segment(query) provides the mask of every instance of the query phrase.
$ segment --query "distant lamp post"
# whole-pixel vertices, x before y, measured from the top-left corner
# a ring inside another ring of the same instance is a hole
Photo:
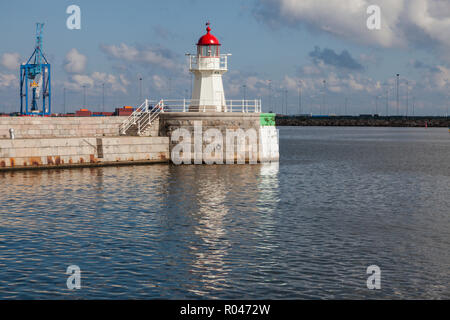
[[[288,114],[288,91],[286,88],[284,92],[285,94],[285,110],[287,116]]]
[[[446,79],[447,92],[446,97],[447,95],[447,100],[446,113],[446,117],[449,117],[449,103],[450,105],[449,96],[449,79]]]
[[[168,79],[168,94],[169,98],[171,97],[172,85],[172,79],[170,76]]]
[[[139,98],[138,107],[142,102],[142,80],[143,80],[142,76],[140,76],[138,77],[139,81]]]
[[[193,73],[191,73],[190,76],[190,82],[191,80],[190,89],[190,99],[192,99],[193,82]]]
[[[104,112],[105,100],[105,83],[102,83],[102,112]]]
[[[348,103],[348,99],[349,98],[345,97],[345,110],[344,108],[345,115],[348,115],[348,109],[347,111]]]
[[[64,86],[63,91],[63,112],[65,115],[66,111],[66,89]]]
[[[375,115],[378,114],[378,100],[379,96],[377,94],[375,101],[376,99],[375,104]]]
[[[389,107],[389,84],[386,84],[386,117],[390,116],[389,115],[389,109],[388,111]]]
[[[406,116],[408,116],[409,110],[409,83],[410,82],[406,81]]]
[[[396,103],[397,112],[397,116],[399,116],[399,75],[401,74],[396,74]]]
[[[83,107],[86,108],[87,108],[86,105],[86,85],[84,85],[82,86],[83,90]]]
[[[301,89],[302,82],[303,81],[299,80],[299,84],[298,93],[299,94],[298,99],[299,115],[303,114],[302,113],[302,87]]]
[[[323,89],[322,100],[322,104],[320,112],[322,115],[322,111],[325,112],[325,96],[326,84],[326,80],[323,80]]]

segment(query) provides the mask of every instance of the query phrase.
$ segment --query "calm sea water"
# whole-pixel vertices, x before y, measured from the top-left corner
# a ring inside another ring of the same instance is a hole
[[[228,298],[232,299],[423,298],[450,298],[450,135],[446,129],[288,127],[280,129],[280,165],[186,166],[160,165],[0,173],[0,299],[156,298],[183,299]],[[71,291],[66,288],[66,267],[74,264],[81,268],[81,289]],[[381,290],[367,290],[366,267],[375,264],[381,268]]]

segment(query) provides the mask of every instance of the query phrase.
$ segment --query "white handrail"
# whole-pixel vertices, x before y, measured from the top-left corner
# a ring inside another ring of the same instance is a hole
[[[121,124],[119,129],[122,134],[126,134],[127,130],[132,126],[136,124],[139,135],[156,119],[163,110],[162,104],[163,104],[162,100],[157,103],[152,109],[149,109],[150,100],[146,99],[143,104],[139,107]]]
[[[209,100],[205,99],[163,99],[159,102],[163,102],[164,108],[164,112],[189,112],[189,107],[200,107],[199,112],[207,112],[210,106],[222,106],[224,112],[260,113],[261,111],[261,99],[247,100],[217,100],[213,99]],[[149,100],[149,104],[158,104],[158,101],[153,101]]]
[[[134,124],[136,124],[137,117],[140,113],[145,112],[148,110],[148,99],[144,99],[146,100],[120,125],[120,132],[124,133],[123,134]]]
[[[137,126],[137,130],[139,135],[147,129],[157,118],[161,112],[189,112],[190,107],[195,107],[195,109],[202,112],[206,112],[209,106],[216,106],[221,105],[224,112],[257,113],[261,112],[261,99],[247,100],[227,100],[218,102],[217,100],[196,99],[182,99],[168,100],[162,99],[158,101],[145,99],[145,101],[121,124],[119,129],[121,134],[126,134],[127,130],[133,125]],[[150,108],[148,107],[152,104],[154,107]]]

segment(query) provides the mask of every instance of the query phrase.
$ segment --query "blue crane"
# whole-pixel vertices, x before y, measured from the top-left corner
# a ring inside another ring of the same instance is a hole
[[[50,66],[42,50],[42,43],[44,23],[36,23],[36,45],[33,53],[26,63],[20,66],[20,94],[21,104],[20,113],[23,115],[51,115],[51,83]],[[40,105],[40,99],[42,102]]]

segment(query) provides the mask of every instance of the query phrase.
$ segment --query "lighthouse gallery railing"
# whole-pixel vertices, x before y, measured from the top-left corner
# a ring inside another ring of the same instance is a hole
[[[225,72],[228,68],[228,61],[227,63],[228,57],[232,54],[220,54],[220,56],[216,57],[213,56],[209,57],[201,57],[206,59],[213,60],[214,58],[218,58],[218,65],[215,66],[217,66],[219,70],[225,70]],[[198,70],[202,69],[202,68],[199,63],[199,56],[191,54],[186,54],[189,58],[189,70]],[[210,60],[208,64],[207,62],[203,67],[207,68],[205,69],[211,69],[206,66],[213,66],[215,62],[211,61]]]

